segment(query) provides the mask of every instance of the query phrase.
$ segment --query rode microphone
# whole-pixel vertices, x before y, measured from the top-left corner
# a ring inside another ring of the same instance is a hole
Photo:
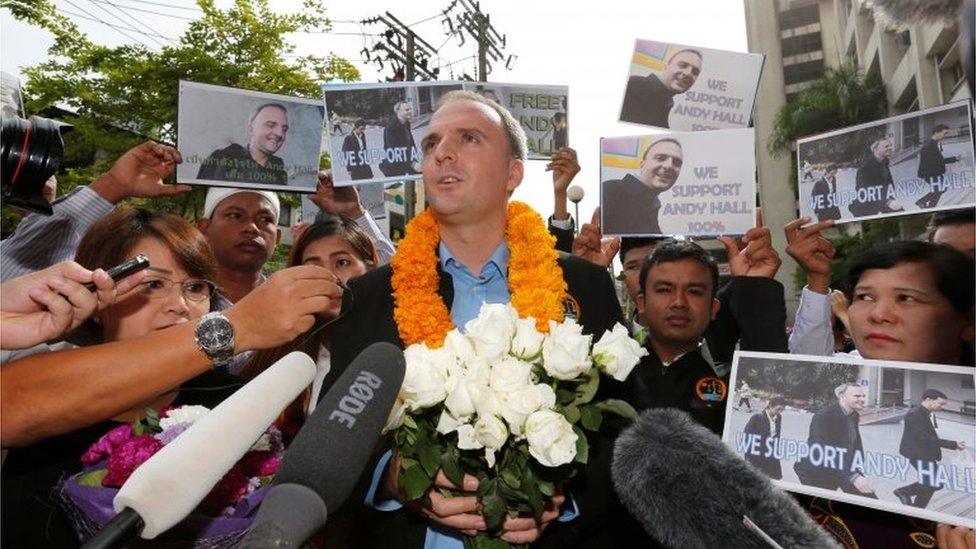
[[[88,549],[118,547],[137,535],[150,540],[175,525],[189,514],[285,409],[314,380],[315,364],[309,356],[298,351],[287,355],[242,387],[137,468],[121,488],[113,501],[117,516],[83,546]]]
[[[250,531],[241,543],[240,548],[297,548],[326,523],[328,512],[337,510],[347,497],[365,468],[401,388],[405,372],[405,360],[401,350],[390,343],[374,343],[358,355],[319,402],[314,411],[286,451],[270,491],[266,494]]]

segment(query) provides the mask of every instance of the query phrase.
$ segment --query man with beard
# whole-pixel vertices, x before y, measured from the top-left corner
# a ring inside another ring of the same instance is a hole
[[[288,177],[283,160],[274,155],[284,144],[289,125],[286,107],[278,103],[267,103],[258,107],[251,115],[246,126],[247,147],[235,143],[215,151],[204,160],[197,175],[197,179],[286,186]]]
[[[665,128],[669,127],[668,116],[674,104],[674,96],[687,91],[694,85],[701,71],[702,65],[702,55],[699,51],[691,49],[683,49],[672,55],[660,77],[654,74],[646,76],[631,76],[628,82],[620,117],[621,121],[638,123]]]
[[[851,213],[859,217],[903,211],[894,200],[887,197],[892,190],[893,180],[889,164],[893,149],[893,144],[890,138],[886,137],[875,141],[870,146],[871,154],[857,170],[856,175],[855,189],[858,197],[848,206]]]
[[[381,172],[387,176],[415,175],[419,173],[414,167],[414,163],[419,160],[415,146],[415,142],[412,132],[412,123],[414,119],[414,110],[412,104],[407,101],[399,101],[394,106],[394,114],[384,129],[384,148],[385,158],[379,165]]]
[[[662,206],[659,195],[669,190],[678,179],[683,161],[682,145],[674,138],[667,137],[653,142],[644,152],[639,168],[640,178],[628,173],[623,179],[604,181],[601,188],[604,219],[603,230],[605,234],[643,235],[662,234],[657,215]]]

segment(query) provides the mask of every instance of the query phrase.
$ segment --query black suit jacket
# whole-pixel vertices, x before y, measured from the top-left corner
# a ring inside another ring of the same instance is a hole
[[[675,94],[665,86],[658,76],[652,74],[645,77],[633,76],[629,78],[620,116],[621,121],[645,124],[669,129],[669,115],[674,103],[673,98]]]
[[[760,439],[759,451],[761,455],[746,454],[744,459],[773,479],[782,479],[782,473],[780,461],[773,456],[765,457],[767,440],[771,435],[769,420],[764,410],[752,415],[744,428],[744,433],[751,435],[759,435]],[[781,435],[782,423],[782,415],[777,415],[774,421],[776,434]]]
[[[937,178],[945,174],[946,170],[946,164],[955,162],[959,159],[956,157],[944,157],[941,149],[939,143],[929,138],[925,143],[921,149],[919,155],[919,163],[917,173],[918,178],[926,179]]]
[[[872,194],[866,195],[866,200],[853,202],[848,206],[851,213],[857,216],[865,216],[883,213],[889,213],[893,211],[887,205],[887,194],[892,184],[892,177],[887,159],[879,161],[875,156],[870,155],[864,163],[857,169],[855,187],[858,192],[863,189]]]
[[[342,147],[347,163],[346,167],[352,180],[369,179],[373,177],[373,173],[371,168],[362,156],[360,156],[360,152],[367,150],[365,134],[361,144],[358,137],[355,133],[351,133],[344,138]]]
[[[344,294],[343,310],[347,312],[335,326],[330,371],[324,381],[321,394],[325,394],[337,378],[366,346],[377,341],[385,341],[403,347],[393,316],[391,268],[387,265],[350,281],[350,290]],[[580,540],[601,529],[608,506],[613,498],[610,476],[610,451],[612,440],[593,436],[591,442],[587,472],[572,481],[569,488],[580,510],[580,517],[569,523],[553,523],[539,542],[540,547],[561,547],[578,545]],[[363,504],[376,461],[372,461],[367,468],[344,508],[340,520],[352,529],[347,544],[356,547],[423,547],[428,522],[409,511],[380,512]],[[623,319],[607,270],[574,256],[560,253],[559,263],[570,292],[578,306],[577,319],[584,331],[597,337]],[[453,283],[450,276],[439,269],[440,285],[438,292],[449,309],[453,300]],[[392,444],[386,439],[378,447],[377,458]]]
[[[793,466],[803,484],[816,486],[831,490],[839,488],[851,492],[855,490],[851,478],[855,473],[864,474],[858,471],[852,472],[850,466],[855,452],[863,453],[863,447],[859,429],[859,415],[855,411],[849,415],[845,414],[839,403],[835,402],[814,414],[809,428],[808,445],[818,444],[847,450],[838,468],[816,467],[806,457]]]
[[[823,221],[828,219],[837,220],[842,216],[839,208],[831,196],[831,186],[826,178],[821,178],[814,183],[810,198],[813,200],[814,210],[818,221]],[[823,206],[818,207],[817,197],[822,197],[819,203]]]
[[[918,404],[910,409],[904,417],[904,428],[899,449],[900,454],[910,460],[913,464],[917,461],[939,461],[942,457],[942,448],[957,449],[956,441],[945,439],[940,439],[932,423],[930,412]]]
[[[662,235],[658,217],[662,206],[658,192],[651,190],[638,178],[631,174],[627,174],[621,179],[604,181],[601,186],[601,203],[603,219],[603,233],[613,235]]]

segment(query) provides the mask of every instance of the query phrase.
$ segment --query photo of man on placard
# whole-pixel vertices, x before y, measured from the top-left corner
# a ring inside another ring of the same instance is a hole
[[[363,119],[358,119],[354,124],[351,132],[344,139],[342,147],[343,157],[348,160],[346,167],[352,180],[370,179],[373,178],[373,173],[367,159],[367,139],[365,134],[366,126],[366,121]]]
[[[644,76],[631,76],[628,81],[620,117],[621,121],[645,124],[669,129],[669,115],[674,104],[674,96],[687,91],[694,85],[702,69],[703,57],[700,51],[693,49],[683,49],[671,55],[664,71],[661,75],[651,74]]]
[[[930,136],[920,150],[917,176],[933,186],[933,190],[915,203],[922,208],[930,208],[938,205],[939,200],[945,191],[937,188],[946,173],[946,165],[960,161],[960,156],[944,156],[941,144],[949,134],[949,127],[944,124],[938,124],[933,128]]]
[[[662,234],[658,218],[662,204],[659,196],[673,187],[680,175],[684,157],[680,142],[672,137],[665,137],[651,143],[643,152],[639,167],[639,177],[628,173],[621,179],[604,181],[601,189],[604,212],[613,210],[613,216],[604,220],[603,230],[608,234]]]
[[[284,145],[289,127],[287,107],[279,103],[264,103],[256,108],[250,115],[245,130],[246,146],[235,143],[211,153],[202,163],[197,175],[197,179],[206,180],[269,184],[287,186],[288,175],[283,160],[274,154]]]
[[[411,102],[403,100],[394,104],[393,113],[384,129],[383,135],[384,141],[383,146],[386,152],[386,157],[379,167],[383,174],[387,176],[415,175],[420,173],[413,165],[420,160],[415,150],[415,142],[412,132],[412,124],[414,120],[414,108]]]

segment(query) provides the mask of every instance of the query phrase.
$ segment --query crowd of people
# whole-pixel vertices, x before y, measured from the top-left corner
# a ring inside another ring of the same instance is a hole
[[[281,415],[279,429],[293,437],[318,400],[362,349],[378,340],[403,346],[396,249],[360,204],[354,187],[335,188],[328,173],[321,173],[313,200],[327,216],[305,227],[292,247],[286,268],[266,274],[266,265],[280,239],[278,197],[270,191],[209,188],[202,217],[192,223],[178,216],[117,204],[127,198],[148,198],[189,191],[188,187],[163,183],[181,159],[176,149],[149,142],[128,151],[103,175],[54,202],[54,216],[29,215],[1,246],[2,370],[2,542],[12,547],[79,545],[53,494],[58,480],[82,469],[76,457],[114,422],[130,422],[146,409],[182,404],[213,404],[293,350],[300,349],[316,360],[315,382]],[[721,436],[729,394],[729,371],[735,349],[830,356],[839,351],[837,332],[853,341],[849,354],[865,358],[973,366],[976,225],[973,209],[935,214],[927,240],[881,244],[854,260],[842,281],[830,280],[835,249],[824,233],[834,222],[801,218],[785,226],[788,248],[777,251],[762,219],[740,239],[721,236],[732,278],[721,286],[716,260],[696,242],[665,238],[603,238],[597,215],[577,232],[566,208],[566,189],[580,169],[574,150],[562,147],[550,162],[555,207],[543,245],[559,249],[558,265],[566,285],[565,306],[587,332],[598,336],[618,322],[626,323],[649,352],[625,381],[601,384],[601,390],[638,409],[676,407]],[[522,182],[527,143],[520,125],[502,106],[473,92],[451,92],[442,99],[421,142],[423,176],[437,258],[425,268],[456,327],[475,317],[482,302],[509,302],[516,266],[509,263],[511,249],[530,240],[507,229],[510,195]],[[472,475],[456,486],[442,473],[421,502],[408,505],[396,480],[399,463],[386,444],[341,513],[351,533],[336,536],[355,546],[446,547],[487,527]],[[541,517],[510,517],[502,524],[502,541],[580,547],[655,545],[613,493],[609,466],[616,426],[611,421],[592,443],[586,471],[551,496]],[[860,547],[907,547],[919,526],[898,515],[848,507],[836,509]],[[784,288],[775,279],[784,251],[808,274],[795,322],[788,334]],[[933,524],[926,530],[942,548],[975,547],[972,530]],[[104,271],[139,253],[149,257],[150,268],[113,283]],[[625,319],[608,271],[618,253],[633,317]],[[445,498],[443,488],[469,494]]]

